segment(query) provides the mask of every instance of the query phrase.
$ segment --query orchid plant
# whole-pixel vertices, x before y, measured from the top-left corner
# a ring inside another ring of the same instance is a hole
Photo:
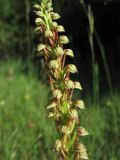
[[[80,141],[80,137],[88,135],[88,133],[85,128],[81,127],[79,121],[78,109],[82,110],[85,108],[84,103],[81,99],[73,100],[73,93],[74,89],[82,90],[81,84],[77,81],[73,82],[70,78],[70,74],[78,73],[76,66],[73,64],[65,64],[66,56],[74,57],[73,51],[70,49],[63,49],[64,44],[70,43],[68,37],[63,34],[65,31],[64,27],[56,22],[61,16],[53,11],[52,2],[51,0],[42,0],[40,4],[35,4],[34,9],[36,16],[35,22],[36,26],[35,31],[40,34],[40,43],[37,47],[38,55],[43,56],[45,61],[48,80],[51,88],[52,94],[52,101],[48,104],[47,109],[49,113],[48,117],[53,118],[56,128],[59,137],[54,144],[54,149],[57,154],[57,160],[77,160],[88,159],[86,148]]]

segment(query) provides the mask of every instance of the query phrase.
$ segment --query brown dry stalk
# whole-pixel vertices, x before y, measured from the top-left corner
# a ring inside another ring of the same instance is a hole
[[[40,34],[41,41],[37,48],[38,54],[39,55],[44,57],[46,65],[47,74],[52,93],[53,98],[47,107],[49,111],[49,117],[53,118],[55,123],[56,128],[59,135],[59,137],[54,144],[54,148],[57,153],[57,160],[75,160],[88,159],[88,158],[85,146],[80,142],[80,137],[88,135],[88,133],[85,128],[81,127],[80,126],[79,122],[78,109],[84,110],[84,102],[81,100],[73,100],[72,98],[74,89],[82,90],[81,84],[78,82],[73,82],[70,78],[70,74],[77,73],[77,69],[75,65],[71,64],[65,65],[66,56],[74,57],[73,51],[70,49],[63,49],[63,45],[69,43],[69,39],[64,35],[58,33],[64,33],[65,31],[64,27],[55,21],[61,17],[58,13],[53,12],[52,4],[52,0],[42,0],[41,4],[34,5],[35,10],[36,18],[35,22],[37,26],[35,30]]]

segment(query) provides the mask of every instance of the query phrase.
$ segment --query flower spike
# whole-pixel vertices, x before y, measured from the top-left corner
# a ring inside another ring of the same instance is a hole
[[[85,147],[80,141],[80,137],[88,135],[88,131],[84,127],[80,127],[78,109],[84,110],[84,102],[81,100],[73,100],[73,93],[74,89],[82,90],[82,86],[79,82],[75,82],[70,79],[70,73],[77,73],[78,71],[75,65],[71,64],[65,65],[66,56],[74,57],[73,51],[70,49],[63,49],[64,44],[69,43],[69,38],[65,35],[58,35],[65,32],[64,26],[58,24],[56,21],[60,18],[59,14],[54,12],[52,5],[52,0],[41,0],[41,4],[35,4],[34,6],[36,17],[35,21],[36,25],[35,31],[41,35],[41,40],[42,42],[38,45],[37,50],[39,55],[43,56],[46,62],[46,68],[48,75],[49,82],[51,89],[53,98],[47,107],[48,113],[49,111],[48,117],[54,119],[59,136],[54,145],[54,149],[57,154],[57,160],[87,160],[88,158],[87,152]]]

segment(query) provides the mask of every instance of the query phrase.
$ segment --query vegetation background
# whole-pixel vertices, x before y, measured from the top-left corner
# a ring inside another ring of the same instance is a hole
[[[47,160],[51,159],[54,160],[55,158],[52,148],[53,141],[56,139],[57,133],[55,133],[54,125],[47,117],[45,107],[50,98],[50,93],[43,68],[44,64],[41,58],[35,56],[36,52],[36,45],[40,39],[34,32],[34,22],[35,16],[33,12],[33,5],[37,2],[33,0],[23,0],[19,1],[15,0],[0,0],[0,80],[0,160]],[[80,4],[79,0],[61,0],[57,1],[53,0],[55,10],[61,14],[61,18],[58,22],[66,28],[66,33],[72,43],[66,46],[71,48],[74,50],[75,56],[74,60],[67,58],[67,62],[75,63],[78,66],[79,74],[72,78],[80,80],[84,89],[82,93],[76,93],[76,96],[82,97],[86,103],[86,110],[80,114],[81,116],[81,123],[89,130],[90,134],[87,138],[83,139],[87,145],[89,155],[92,160],[119,160],[120,154],[119,150],[120,146],[120,132],[119,134],[120,126],[120,106],[120,42],[120,4],[119,0],[86,0],[84,5]],[[90,4],[94,17],[95,31],[93,36],[95,61],[93,69],[92,66],[93,64],[91,50],[91,46],[89,40],[89,29],[90,25],[84,6],[88,8]],[[93,76],[94,74],[95,81],[93,81]]]

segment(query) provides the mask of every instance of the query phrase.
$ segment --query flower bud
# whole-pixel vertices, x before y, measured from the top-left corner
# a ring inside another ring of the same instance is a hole
[[[51,18],[54,20],[56,20],[60,18],[60,15],[57,13],[52,12],[51,14]]]
[[[49,37],[53,36],[53,35],[52,31],[48,30],[46,30],[44,35],[46,36],[44,37]]]
[[[79,120],[78,113],[75,109],[71,109],[69,113],[71,118],[74,119],[78,124]]]
[[[39,44],[38,47],[38,52],[46,48],[46,45],[44,44]]]
[[[42,7],[40,5],[36,4],[33,6],[35,9],[40,9]]]
[[[53,96],[58,99],[60,99],[62,95],[61,91],[57,89],[53,91]]]
[[[79,82],[74,82],[74,88],[82,90],[82,86],[81,85]]]
[[[38,25],[40,25],[44,23],[42,19],[40,18],[36,18],[35,23]]]
[[[66,83],[65,84],[68,89],[74,89],[74,82],[72,80],[68,80],[64,82]]]
[[[48,116],[48,118],[54,117],[54,115],[51,111]]]
[[[85,136],[89,135],[88,131],[84,128],[83,127],[79,127],[78,130],[78,135],[81,136]]]
[[[55,50],[55,52],[54,52],[56,56],[61,56],[65,53],[64,52],[62,47],[56,47]]]
[[[50,1],[49,3],[47,3],[46,7],[49,8],[53,5],[52,4]]]
[[[80,154],[80,159],[83,159],[88,160],[88,157],[85,146],[84,145],[80,143],[79,145],[79,143],[74,147],[76,147],[76,151]]]
[[[51,60],[49,66],[49,67],[53,69],[57,69],[59,66],[58,62],[55,60]]]
[[[53,8],[51,6],[49,9],[48,7],[48,12],[54,11],[53,10]]]
[[[74,102],[73,105],[81,109],[85,109],[84,102],[82,100],[78,100]]]
[[[60,36],[59,38],[59,42],[63,44],[65,44],[69,43],[69,40],[67,36]]]
[[[36,14],[38,16],[43,17],[43,12],[39,11],[37,11]]]
[[[37,32],[41,32],[41,26],[39,26],[35,28],[34,31]]]
[[[65,135],[69,135],[71,132],[70,128],[67,126],[63,126],[62,129],[62,133],[67,134]]]
[[[53,108],[57,106],[57,103],[54,101],[48,105],[47,108],[48,109],[49,109]]]
[[[62,146],[62,144],[61,140],[57,139],[59,140],[56,140],[55,145],[56,152],[57,150],[59,152]]]
[[[52,22],[52,26],[53,28],[57,28],[58,25],[57,22]]]
[[[57,28],[57,32],[65,32],[65,30],[63,26],[61,25],[60,24]]]
[[[65,55],[72,57],[74,57],[73,51],[70,49],[65,49],[64,52]]]
[[[71,64],[70,64],[66,66],[66,70],[71,73],[76,73],[77,71],[77,69],[75,65]]]

